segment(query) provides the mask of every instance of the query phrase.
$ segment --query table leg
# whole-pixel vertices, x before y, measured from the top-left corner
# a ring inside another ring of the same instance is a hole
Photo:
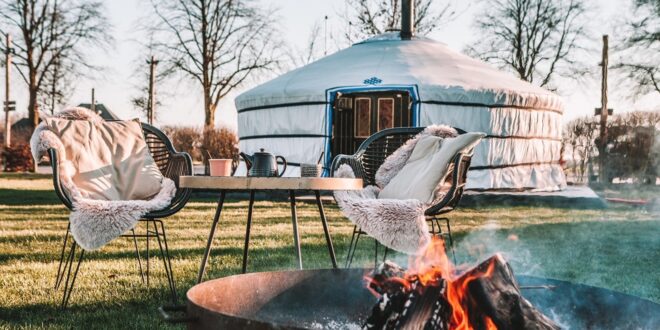
[[[204,275],[207,263],[215,233],[217,224],[220,218],[222,210],[226,192],[223,190],[221,193],[218,203],[214,218],[209,235],[205,251],[202,260],[198,274],[197,283],[201,283],[202,279]]]
[[[248,214],[246,230],[243,255],[242,269],[242,273],[246,273],[247,268],[248,252],[249,247],[250,233],[252,219],[255,191],[251,189],[250,193],[250,197],[248,210]]]
[[[324,211],[323,205],[320,196],[320,191],[315,191],[317,205],[320,213],[320,216],[324,231],[327,245],[329,252],[333,268],[337,268],[337,265],[335,253],[331,237],[329,231],[326,218]]]
[[[299,238],[297,218],[296,209],[296,205],[295,192],[292,190],[290,190],[291,215],[292,217],[293,231],[294,241],[298,263],[299,269],[303,270],[303,265],[302,263],[300,243]]]

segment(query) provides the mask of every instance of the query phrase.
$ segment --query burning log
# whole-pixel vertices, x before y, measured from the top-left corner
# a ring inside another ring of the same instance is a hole
[[[444,298],[446,287],[446,280],[437,277],[435,285],[424,285],[416,275],[406,277],[402,268],[391,262],[387,261],[382,264],[368,278],[368,287],[380,295],[378,303],[373,307],[371,315],[364,326],[365,329],[407,329],[411,328],[430,329],[448,329],[450,312],[449,304]]]
[[[442,271],[433,268],[431,278],[427,269],[425,274],[406,272],[394,263],[386,262],[367,277],[370,289],[380,295],[379,301],[373,308],[372,313],[364,327],[366,329],[526,329],[559,329],[559,326],[535,308],[522,295],[510,267],[500,255],[495,255],[473,268],[457,276],[447,273],[447,268]]]
[[[497,254],[464,273],[454,282],[461,282],[467,289],[466,298],[463,304],[467,305],[467,314],[471,323],[477,328],[485,328],[485,319],[489,318],[498,329],[561,329],[558,325],[539,311],[526,299],[522,295],[511,268],[501,255]]]

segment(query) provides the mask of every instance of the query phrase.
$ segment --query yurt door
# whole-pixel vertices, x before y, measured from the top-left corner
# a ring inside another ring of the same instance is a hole
[[[374,92],[370,93],[364,93],[344,94],[337,98],[334,108],[333,133],[333,154],[353,154],[361,143],[371,135],[383,129],[395,127],[407,127],[411,125],[410,97],[406,92]]]

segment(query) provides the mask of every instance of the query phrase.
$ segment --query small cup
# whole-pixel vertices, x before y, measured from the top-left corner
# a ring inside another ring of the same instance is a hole
[[[317,177],[321,176],[322,172],[322,165],[320,164],[304,164],[304,163],[300,165],[301,173],[301,177]]]
[[[232,168],[232,159],[209,159],[210,173],[211,176],[231,176]]]

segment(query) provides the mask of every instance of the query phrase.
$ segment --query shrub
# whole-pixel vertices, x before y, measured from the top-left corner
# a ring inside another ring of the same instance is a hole
[[[634,181],[654,184],[660,172],[660,141],[660,112],[648,112],[636,111],[612,116],[607,123],[608,131],[605,158],[607,181],[611,182],[615,177],[623,180],[630,179]],[[564,130],[563,142],[567,154],[572,156],[573,162],[572,172],[576,175],[578,181],[583,181],[589,165],[598,165],[600,127],[598,117],[586,117],[573,120],[567,124]]]
[[[6,172],[24,172],[31,171],[34,165],[29,145],[24,143],[20,143],[4,149],[2,153],[3,159],[4,159],[5,169]]]
[[[169,137],[173,145],[176,150],[186,152],[196,161],[201,161],[202,157],[201,152],[198,147],[200,145],[202,137],[201,130],[194,127],[176,127],[171,126],[163,128],[164,133]]]
[[[212,158],[218,158],[237,159],[239,151],[238,148],[238,139],[236,133],[232,130],[224,127],[222,128],[218,128],[206,129],[203,134],[203,149],[208,151]]]
[[[32,134],[32,130],[24,128],[18,129],[15,128],[11,130],[11,144],[13,145],[28,144],[29,146],[29,141]],[[0,145],[4,145],[5,136],[4,127],[3,121],[0,125]]]
[[[194,161],[204,162],[205,158],[204,152],[208,150],[209,154],[215,158],[225,158],[238,159],[238,138],[233,130],[226,128],[217,128],[207,129],[203,134],[201,128],[196,127],[172,126],[162,128],[163,130],[170,139],[177,150],[186,152],[190,154]]]

